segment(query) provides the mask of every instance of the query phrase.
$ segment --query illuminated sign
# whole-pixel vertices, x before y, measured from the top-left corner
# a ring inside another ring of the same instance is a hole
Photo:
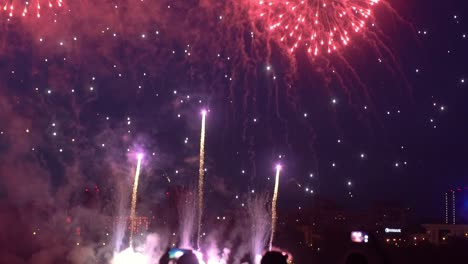
[[[385,228],[385,233],[401,233],[402,231],[401,229],[389,228]]]

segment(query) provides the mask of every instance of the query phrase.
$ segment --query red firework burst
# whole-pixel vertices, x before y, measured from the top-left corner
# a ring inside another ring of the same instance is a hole
[[[7,15],[11,17],[15,15],[27,16],[30,12],[34,12],[38,18],[41,16],[41,8],[47,7],[52,8],[57,7],[61,7],[63,3],[63,0],[32,0],[28,1],[14,0],[0,0],[3,6],[2,10],[9,13]]]
[[[277,38],[288,47],[289,51],[293,52],[297,48],[302,45],[306,47],[309,53],[316,55],[323,51],[330,53],[349,43],[351,33],[361,31],[365,25],[365,23],[372,15],[372,8],[381,0],[291,0],[287,1],[279,0],[252,0],[256,2],[256,10],[255,15],[262,19],[273,36]]]

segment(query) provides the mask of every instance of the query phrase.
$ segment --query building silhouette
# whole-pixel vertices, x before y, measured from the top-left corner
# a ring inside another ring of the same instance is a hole
[[[448,190],[445,194],[445,224],[450,224],[454,225],[459,224],[468,224],[468,187],[463,188],[459,188]]]

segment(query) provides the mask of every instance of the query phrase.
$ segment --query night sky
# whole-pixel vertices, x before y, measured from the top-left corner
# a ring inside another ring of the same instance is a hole
[[[64,1],[63,7],[41,8],[41,18],[36,18],[34,11],[24,17],[0,11],[0,200],[5,215],[13,208],[20,211],[28,206],[69,210],[78,191],[98,186],[110,204],[118,182],[131,180],[138,152],[144,152],[141,195],[142,204],[163,204],[169,186],[193,184],[197,181],[201,110],[207,108],[206,163],[207,211],[241,207],[247,196],[272,190],[275,164],[281,163],[280,208],[291,209],[310,204],[314,196],[329,198],[345,208],[365,208],[380,202],[392,202],[415,209],[417,216],[443,221],[444,192],[451,188],[468,186],[466,159],[468,155],[468,42],[468,15],[465,1],[389,1],[374,7],[374,15],[360,33],[353,34],[349,45],[331,53],[309,56],[303,47],[289,53],[272,34],[267,34],[260,21],[250,21],[255,16],[245,1],[230,2],[174,0],[155,3],[148,1],[102,1],[98,5],[93,1]]]

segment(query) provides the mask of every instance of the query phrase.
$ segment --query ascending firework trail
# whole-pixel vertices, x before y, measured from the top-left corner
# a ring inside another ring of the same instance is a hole
[[[200,246],[200,240],[202,223],[203,211],[203,199],[204,177],[204,159],[205,137],[205,130],[206,116],[207,112],[206,110],[202,110],[202,120],[201,129],[200,146],[199,171],[198,194],[198,219],[197,242],[197,247],[199,250]]]
[[[271,250],[276,229],[277,215],[277,204],[279,185],[279,180],[280,172],[282,167],[278,164],[276,167],[276,171],[275,182],[274,191],[272,201],[272,208],[271,229],[271,233],[269,246],[269,250]]]
[[[139,179],[141,163],[143,156],[140,152],[137,156],[138,162],[137,160],[137,165],[135,175],[133,188],[131,205],[130,218],[131,223],[130,228],[131,226],[130,235],[130,239],[129,244],[130,242],[130,248],[132,248],[133,244],[133,238],[135,226],[135,222],[136,206],[138,187]]]

